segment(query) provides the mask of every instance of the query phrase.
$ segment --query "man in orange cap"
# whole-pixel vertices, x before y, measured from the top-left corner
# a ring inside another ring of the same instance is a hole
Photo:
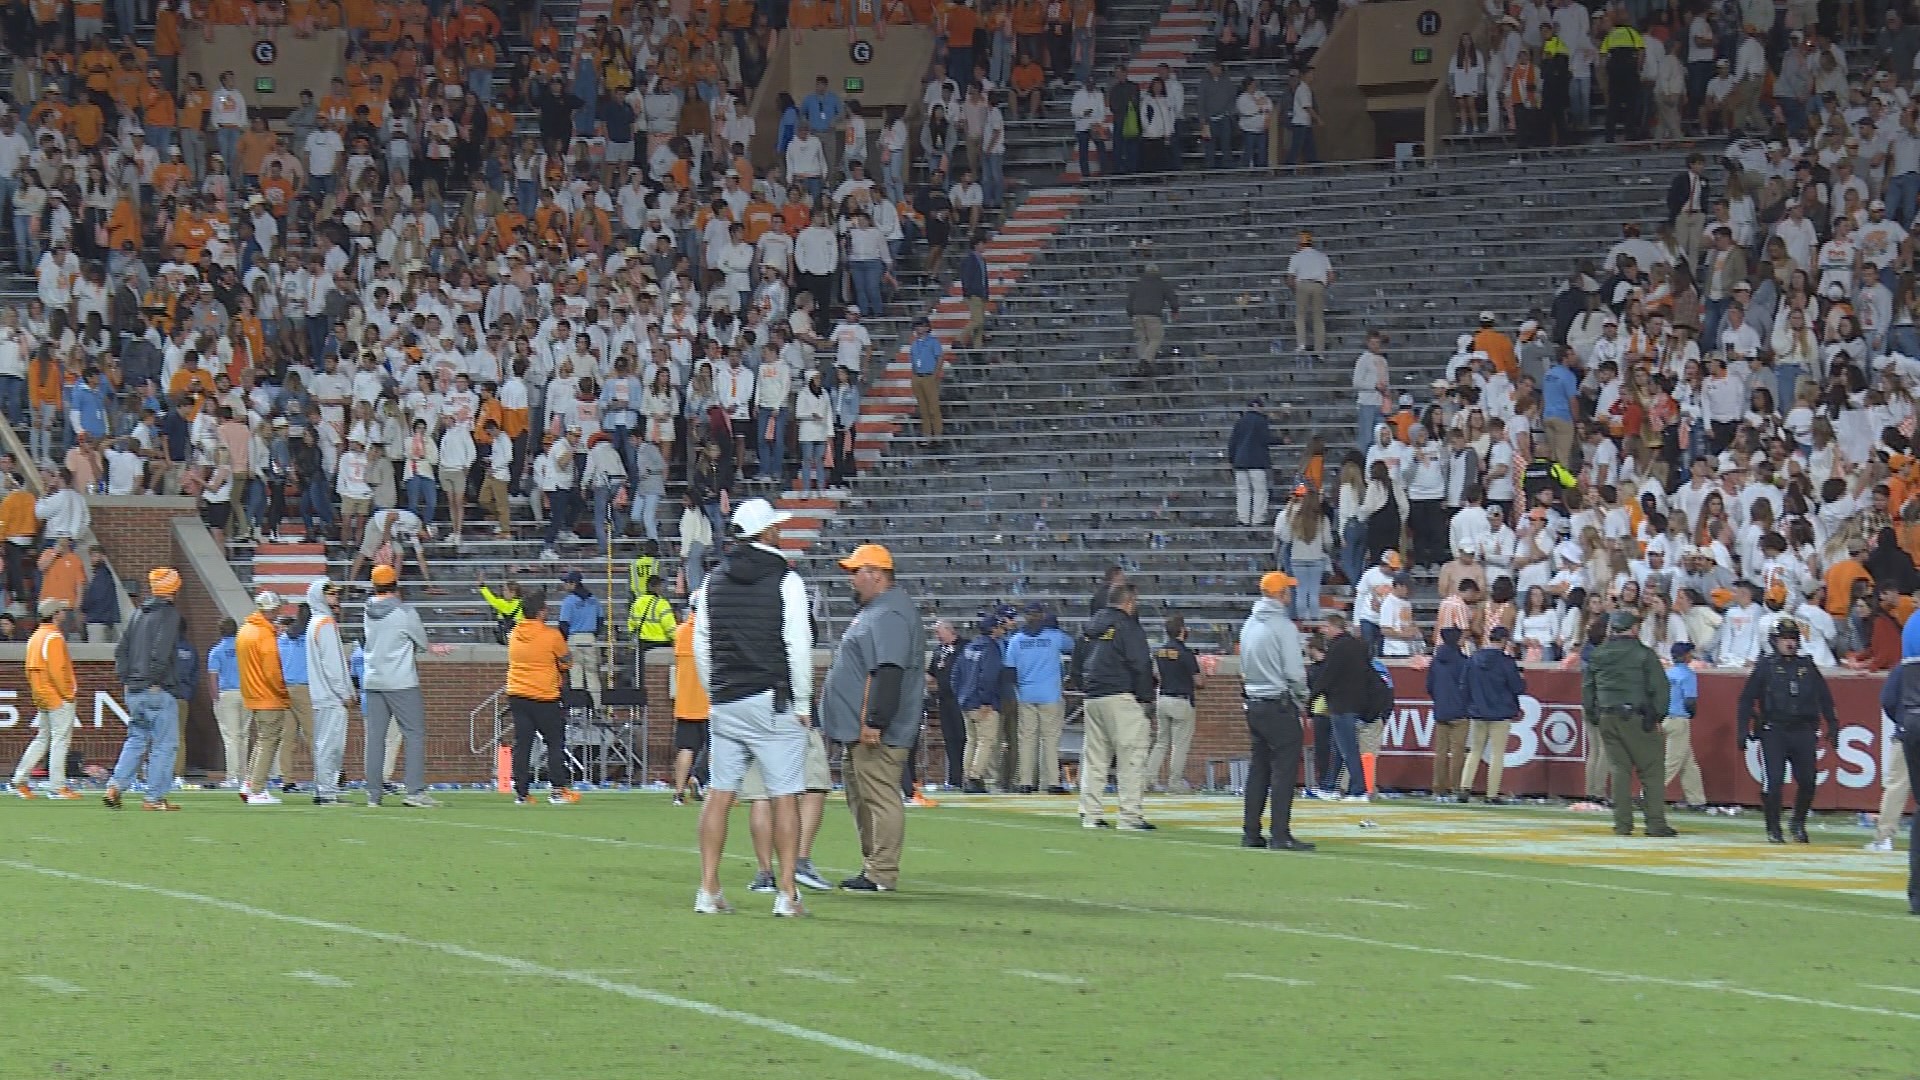
[[[896,583],[893,557],[883,545],[862,544],[838,564],[850,574],[851,588],[859,610],[836,646],[832,663],[822,685],[820,718],[826,737],[846,747],[845,792],[861,840],[862,872],[842,882],[841,889],[851,892],[888,892],[897,887],[905,818],[897,786],[904,762],[919,733],[925,689],[926,643],[914,600]]]
[[[1272,570],[1260,578],[1261,597],[1255,602],[1241,632],[1241,666],[1247,721],[1252,743],[1245,794],[1242,846],[1291,851],[1311,851],[1315,845],[1292,837],[1290,817],[1304,736],[1301,721],[1307,686],[1302,639],[1289,614],[1290,591],[1298,582],[1289,574]],[[1272,791],[1271,840],[1263,838],[1261,820]]]
[[[180,808],[166,799],[174,779],[174,759],[178,740],[177,713],[173,695],[178,677],[177,648],[183,632],[182,619],[174,601],[181,587],[181,577],[173,568],[161,567],[149,571],[148,582],[151,595],[124,631],[115,653],[116,674],[123,686],[127,717],[127,737],[102,802],[113,810],[121,808],[121,792],[132,787],[143,761],[146,765],[147,787],[143,810],[174,811]]]
[[[1297,251],[1291,255],[1285,271],[1286,282],[1294,293],[1296,305],[1296,352],[1309,353],[1309,328],[1312,333],[1311,355],[1318,358],[1324,355],[1326,335],[1325,308],[1327,289],[1334,279],[1334,271],[1327,256],[1315,248],[1312,234],[1304,231],[1299,234]]]

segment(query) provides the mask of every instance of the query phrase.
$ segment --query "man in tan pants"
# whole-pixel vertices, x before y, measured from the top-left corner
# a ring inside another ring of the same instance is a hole
[[[1297,251],[1290,257],[1286,272],[1287,284],[1293,289],[1296,309],[1296,350],[1303,353],[1311,352],[1315,357],[1324,355],[1326,334],[1325,314],[1327,290],[1333,279],[1334,272],[1327,257],[1315,247],[1311,233],[1303,232],[1299,235]]]
[[[1866,846],[1869,851],[1891,852],[1911,792],[1905,745],[1902,740],[1896,737],[1891,723],[1883,723],[1883,744],[1885,748],[1882,773],[1883,795],[1877,816],[1874,838]]]
[[[943,419],[940,395],[940,384],[944,346],[932,332],[929,320],[923,316],[914,321],[914,335],[908,347],[912,390],[915,398],[923,436],[932,439],[942,438],[943,432]]]
[[[1183,617],[1175,613],[1164,620],[1167,641],[1153,652],[1159,690],[1155,705],[1155,733],[1147,759],[1147,780],[1152,789],[1184,793],[1192,790],[1186,776],[1188,756],[1195,725],[1195,698],[1197,691],[1206,681],[1197,659],[1185,643],[1187,631]],[[1167,777],[1162,787],[1161,770],[1167,768]]]
[[[237,625],[232,618],[224,618],[218,627],[219,639],[209,650],[206,664],[217,725],[223,746],[225,773],[224,788],[239,789],[244,786],[248,762],[248,734],[250,717],[242,699],[235,639]]]
[[[1107,607],[1095,614],[1081,633],[1089,642],[1081,679],[1086,694],[1085,727],[1079,802],[1081,821],[1084,828],[1113,828],[1102,815],[1104,790],[1109,774],[1109,762],[1118,762],[1117,788],[1121,829],[1149,831],[1156,827],[1142,817],[1150,728],[1145,708],[1154,701],[1154,664],[1144,631],[1136,618],[1137,594],[1132,584],[1120,584],[1109,593]]]
[[[282,742],[290,714],[291,703],[279,655],[277,630],[271,620],[284,603],[278,595],[264,590],[255,597],[255,611],[237,633],[235,640],[242,702],[251,713],[257,734],[246,785],[240,793],[243,801],[249,804],[277,804],[281,801],[267,790],[267,781]]]
[[[1665,765],[1664,784],[1670,786],[1677,776],[1681,782],[1684,804],[1690,808],[1700,808],[1706,804],[1702,775],[1691,742],[1691,719],[1698,700],[1698,679],[1688,666],[1693,646],[1686,642],[1676,642],[1670,646],[1671,665],[1668,670],[1670,697],[1667,715],[1662,724],[1665,740],[1664,759]]]
[[[1004,665],[1002,641],[1007,626],[993,611],[982,612],[976,636],[963,646],[952,676],[956,698],[965,718],[967,736],[964,753],[964,793],[981,794],[991,790],[995,782],[1001,779],[1000,764],[1007,733],[1005,719],[998,708],[1001,672]]]

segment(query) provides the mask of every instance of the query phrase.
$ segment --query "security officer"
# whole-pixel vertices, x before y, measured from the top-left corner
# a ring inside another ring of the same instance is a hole
[[[1625,138],[1632,142],[1642,138],[1641,72],[1645,47],[1645,39],[1629,22],[1623,21],[1611,29],[1602,40],[1600,51],[1606,62],[1607,88],[1606,142],[1614,142],[1617,128],[1625,128]]]
[[[671,604],[656,594],[658,582],[654,576],[634,578],[634,592],[626,622],[627,635],[634,640],[636,648],[633,671],[635,686],[644,690],[645,656],[649,650],[672,646],[678,625]]]
[[[1197,659],[1186,643],[1187,630],[1184,618],[1176,614],[1167,617],[1164,622],[1166,641],[1153,653],[1158,685],[1158,695],[1155,708],[1155,737],[1149,752],[1147,768],[1149,788],[1159,789],[1161,767],[1167,766],[1168,774],[1164,790],[1185,793],[1192,789],[1186,777],[1188,755],[1194,730],[1196,688],[1206,682]]]
[[[1759,658],[1739,699],[1737,722],[1741,749],[1756,741],[1761,745],[1764,767],[1763,803],[1769,842],[1784,843],[1780,819],[1785,768],[1790,762],[1797,787],[1791,829],[1795,842],[1810,843],[1805,824],[1815,796],[1818,722],[1825,718],[1830,746],[1838,746],[1838,721],[1834,701],[1822,674],[1809,658],[1799,654],[1800,628],[1795,622],[1783,620],[1775,624],[1768,638],[1774,652]],[[1753,723],[1756,707],[1759,714],[1757,727]]]
[[[1632,611],[1618,610],[1609,617],[1607,640],[1593,650],[1583,674],[1583,708],[1588,721],[1603,739],[1611,761],[1615,834],[1633,835],[1632,781],[1637,774],[1645,797],[1646,836],[1671,837],[1678,833],[1667,825],[1665,801],[1664,738],[1658,731],[1669,697],[1669,684],[1657,654],[1637,638],[1637,617]]]
[[[1542,46],[1543,98],[1542,118],[1549,145],[1558,146],[1571,141],[1572,131],[1569,120],[1571,77],[1571,51],[1556,31]]]

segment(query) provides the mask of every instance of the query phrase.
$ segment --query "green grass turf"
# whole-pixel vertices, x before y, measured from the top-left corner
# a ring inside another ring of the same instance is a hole
[[[1720,1077],[1767,1072],[1822,1077],[1914,1077],[1920,1036],[1920,923],[1882,899],[1361,845],[1336,832],[1312,856],[1240,850],[1233,831],[1170,827],[1151,837],[1084,831],[1071,820],[962,805],[910,813],[903,892],[886,896],[810,895],[811,920],[772,920],[769,898],[750,893],[745,811],[737,811],[725,878],[736,916],[692,916],[694,807],[674,809],[660,795],[590,795],[580,806],[515,808],[497,796],[455,795],[441,811],[242,807],[230,798],[187,794],[184,814],[108,813],[96,803],[0,805],[0,897],[11,922],[0,957],[0,1077],[527,1077],[1143,1077]],[[843,804],[831,802],[815,861],[849,873],[858,850]]]

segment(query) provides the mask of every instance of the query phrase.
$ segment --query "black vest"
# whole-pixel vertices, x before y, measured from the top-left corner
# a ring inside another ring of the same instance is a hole
[[[776,712],[792,709],[792,689],[783,634],[783,605],[779,587],[789,569],[784,558],[743,542],[735,547],[726,564],[707,578],[706,597],[711,665],[711,700],[717,703],[736,702],[773,689]]]

